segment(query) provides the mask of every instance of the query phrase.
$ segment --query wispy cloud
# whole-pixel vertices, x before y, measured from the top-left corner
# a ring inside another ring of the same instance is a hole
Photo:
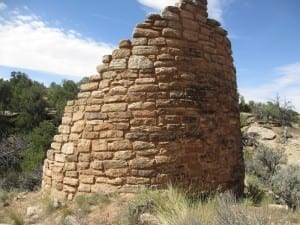
[[[298,112],[300,112],[300,62],[296,62],[298,63],[294,63],[275,68],[274,72],[277,76],[277,78],[269,81],[269,83],[261,85],[254,87],[240,87],[240,93],[245,96],[246,100],[263,101],[267,101],[273,98],[278,94],[283,98],[292,102]]]
[[[4,10],[8,7],[7,6],[5,3],[1,2],[0,3],[0,11]]]
[[[100,62],[102,55],[111,53],[113,49],[112,45],[105,43],[101,43],[82,37],[79,33],[74,30],[65,31],[61,28],[51,27],[45,22],[34,15],[23,15],[17,10],[13,10],[11,18],[6,18],[0,22],[0,44],[1,48],[0,55],[0,65],[5,66],[22,68],[47,72],[81,77],[93,74],[97,71],[95,68]]]
[[[223,22],[223,16],[224,8],[232,2],[234,0],[208,0],[208,13],[210,17],[215,19],[221,22]],[[155,11],[159,11],[163,9],[165,7],[169,5],[173,5],[177,2],[179,2],[179,0],[163,0],[165,1],[159,0],[137,0],[139,3]]]

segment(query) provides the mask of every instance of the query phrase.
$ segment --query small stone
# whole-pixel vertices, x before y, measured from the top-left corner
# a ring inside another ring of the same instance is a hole
[[[120,40],[119,47],[120,48],[130,48],[131,46],[131,41],[129,40],[122,40],[121,42]]]

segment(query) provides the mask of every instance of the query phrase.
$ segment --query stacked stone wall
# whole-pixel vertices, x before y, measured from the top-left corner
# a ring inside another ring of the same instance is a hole
[[[182,186],[198,191],[220,188],[224,190],[231,189],[238,192],[242,190],[244,173],[241,147],[239,113],[235,73],[230,42],[226,36],[226,32],[217,21],[207,18],[207,0],[182,0],[175,6],[166,7],[161,14],[150,15],[143,23],[138,24],[134,30],[132,39],[121,41],[118,49],[103,57],[103,63],[97,67],[98,74],[90,77],[88,83],[83,84],[76,100],[68,102],[59,129],[59,134],[55,136],[44,164],[43,177],[43,188],[72,199],[78,193],[101,192],[127,192],[135,191],[141,187],[161,187],[172,181]]]

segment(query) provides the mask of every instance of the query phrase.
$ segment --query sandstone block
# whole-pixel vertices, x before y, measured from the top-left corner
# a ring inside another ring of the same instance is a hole
[[[105,160],[107,161],[103,161],[103,166],[105,170],[112,169],[126,168],[128,165],[128,163],[124,160]]]
[[[63,179],[63,183],[69,185],[73,186],[77,186],[79,183],[78,179],[74,178],[66,177]]]
[[[109,63],[111,61],[112,57],[111,55],[104,55],[102,59],[102,62],[105,63]]]
[[[63,191],[67,193],[76,193],[77,189],[77,187],[72,186],[68,185],[64,184],[66,185],[63,185]]]
[[[130,141],[126,140],[121,140],[123,141],[115,141],[111,143],[108,144],[108,150],[113,151],[127,150],[131,150],[132,149],[132,145]]]
[[[79,187],[78,188],[79,193],[80,192],[84,192],[87,193],[91,192],[91,185],[89,184],[80,183]]]
[[[167,10],[165,10],[161,13],[163,14],[161,15],[163,19],[172,20],[178,21],[180,19],[178,14]]]
[[[111,152],[94,152],[93,154],[93,158],[99,160],[103,160],[112,159],[113,157],[113,153]]]
[[[155,83],[156,79],[154,78],[140,78],[135,80],[136,84],[151,84]]]
[[[191,31],[185,30],[184,29],[183,36],[184,38],[189,41],[198,41],[198,32]]]
[[[79,181],[80,183],[89,184],[93,184],[95,181],[95,177],[92,175],[80,175],[79,177]]]
[[[103,78],[103,79],[107,79],[106,80],[102,80],[100,83],[100,86],[98,87],[102,88],[109,87],[110,82],[111,82],[110,80],[114,79],[117,75],[118,74],[114,71],[107,71],[102,74]]]
[[[50,150],[47,151],[47,159],[52,161],[55,160],[55,152],[54,151],[50,149]]]
[[[130,168],[137,169],[145,169],[153,167],[154,163],[154,161],[148,158],[144,157],[139,157],[137,158],[136,158],[130,161],[129,166],[130,164]]]
[[[66,125],[60,125],[58,129],[59,133],[64,134],[69,134],[70,132],[70,126]]]
[[[61,145],[61,143],[53,142],[51,144],[51,148],[59,152],[61,148],[62,143]]]
[[[65,174],[66,177],[77,178],[78,178],[78,172],[76,171],[66,171]]]
[[[106,131],[101,131],[100,134],[100,138],[122,138],[124,134],[124,132],[119,130],[110,130]]]
[[[121,40],[119,43],[119,48],[130,48],[131,46],[131,41],[129,40]]]
[[[71,125],[72,119],[73,118],[65,116],[63,117],[62,118],[62,125]]]
[[[109,177],[119,178],[122,177],[127,176],[129,172],[128,168],[119,168],[115,169],[109,169],[105,170],[105,175]]]
[[[89,168],[90,164],[89,162],[79,162],[77,165],[78,169],[81,170],[85,170]]]
[[[138,177],[128,177],[127,179],[127,183],[130,184],[150,184],[150,178]]]
[[[88,153],[80,153],[79,156],[79,162],[90,162],[91,160],[91,155]]]
[[[147,45],[148,39],[146,38],[141,37],[143,38],[133,38],[132,41],[132,46],[145,45]]]
[[[139,38],[143,37],[150,38],[159,37],[160,33],[160,32],[155,30],[149,29],[139,28],[135,28],[133,32],[133,37],[135,38]]]
[[[132,54],[131,53],[130,49],[127,49],[123,48],[121,49],[117,49],[113,51],[112,56],[113,59],[119,59],[130,58],[128,57]]]
[[[84,116],[84,115],[82,111],[78,111],[74,113],[72,119],[73,122],[75,122],[79,120],[82,120]]]
[[[55,154],[55,161],[60,162],[65,162],[65,155],[63,154]]]
[[[181,38],[181,32],[182,34],[181,30],[170,28],[164,28],[162,32],[162,34],[164,37],[171,38]]]
[[[136,150],[142,150],[155,148],[155,145],[152,143],[141,141],[135,141],[133,144],[133,149]]]
[[[117,86],[112,88],[111,88],[109,92],[109,95],[123,95],[127,93],[127,88],[126,88],[122,86]]]
[[[132,117],[132,113],[129,111],[125,111],[127,112],[112,112],[108,113],[108,117],[111,119],[128,119]]]
[[[101,91],[93,91],[91,95],[91,97],[96,98],[103,98],[104,97],[104,93],[101,89]]]
[[[155,109],[155,103],[153,102],[135,102],[137,103],[133,103],[128,106],[129,109],[132,110],[151,110]]]
[[[70,142],[71,143],[67,143],[63,144],[62,149],[62,153],[67,154],[65,155],[70,155],[74,153],[74,143]]]
[[[126,111],[127,107],[127,103],[114,103],[110,104],[104,104],[102,107],[102,112],[121,112]]]
[[[159,68],[155,68],[155,73],[158,75],[164,74],[168,75],[172,75],[177,73],[177,68],[175,67],[163,67]]]
[[[134,55],[129,58],[128,67],[130,69],[152,69],[153,67],[153,63],[150,59],[145,56]]]
[[[99,83],[97,82],[93,82],[89,83],[83,84],[80,86],[81,91],[83,91],[83,92],[96,90],[98,89]]]
[[[133,170],[135,169],[131,170],[131,175],[137,177],[151,177],[155,174],[155,170],[142,170],[138,169],[140,170]]]
[[[74,162],[68,162],[64,164],[64,171],[75,171],[77,167],[76,165],[78,165]]]
[[[132,86],[129,88],[129,92],[151,92],[158,91],[158,85],[152,84],[145,84],[143,85],[138,85]]]
[[[75,122],[71,129],[72,133],[81,133],[85,127],[85,122],[81,120],[76,122]]]
[[[106,151],[108,150],[108,146],[107,141],[103,140],[92,140],[92,151],[95,152],[102,151]]]
[[[134,132],[130,133],[127,133],[125,136],[126,139],[133,140],[137,140],[144,141],[148,140],[149,135],[147,134],[149,133],[139,132]]]
[[[99,112],[101,109],[101,105],[90,105],[86,106],[86,112]]]
[[[68,135],[56,135],[53,137],[53,141],[56,142],[62,143],[63,142],[67,142],[68,140]]]
[[[127,160],[132,158],[136,155],[131,151],[117,151],[116,153],[115,151],[114,158],[114,159],[119,160]]]
[[[91,93],[89,92],[81,92],[77,94],[77,98],[80,99],[85,99],[89,97]]]
[[[127,60],[125,59],[113,59],[110,63],[109,65],[109,69],[112,70],[125,70],[127,67]]]
[[[106,113],[96,112],[89,112],[91,113],[86,113],[86,119],[89,120],[98,120],[107,119],[107,115]]]
[[[80,139],[78,143],[77,150],[79,152],[90,152],[91,146],[91,140],[89,140],[81,139],[81,141]]]
[[[94,160],[91,165],[91,169],[92,168],[96,170],[103,170],[103,161],[95,160]]]
[[[134,46],[132,50],[132,53],[135,55],[155,55],[159,53],[159,50],[157,46]]]

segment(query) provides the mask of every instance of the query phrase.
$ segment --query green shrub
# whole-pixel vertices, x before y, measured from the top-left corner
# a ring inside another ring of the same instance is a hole
[[[258,178],[259,177],[257,177],[253,175],[246,175],[245,181],[247,190],[246,193],[245,192],[247,198],[250,199],[253,204],[260,204],[263,199],[265,195],[264,187],[263,186]]]
[[[285,164],[287,161],[287,156],[284,152],[283,150],[276,150],[263,145],[259,145],[255,150],[254,154],[253,155],[253,160],[246,163],[246,171],[251,174],[258,176],[261,181],[265,184],[269,184],[273,175],[281,168],[282,164]]]
[[[272,179],[272,189],[275,194],[278,195],[279,199],[285,203],[289,206],[289,208],[295,209],[300,206],[300,166],[296,165],[288,165],[280,170]]]

